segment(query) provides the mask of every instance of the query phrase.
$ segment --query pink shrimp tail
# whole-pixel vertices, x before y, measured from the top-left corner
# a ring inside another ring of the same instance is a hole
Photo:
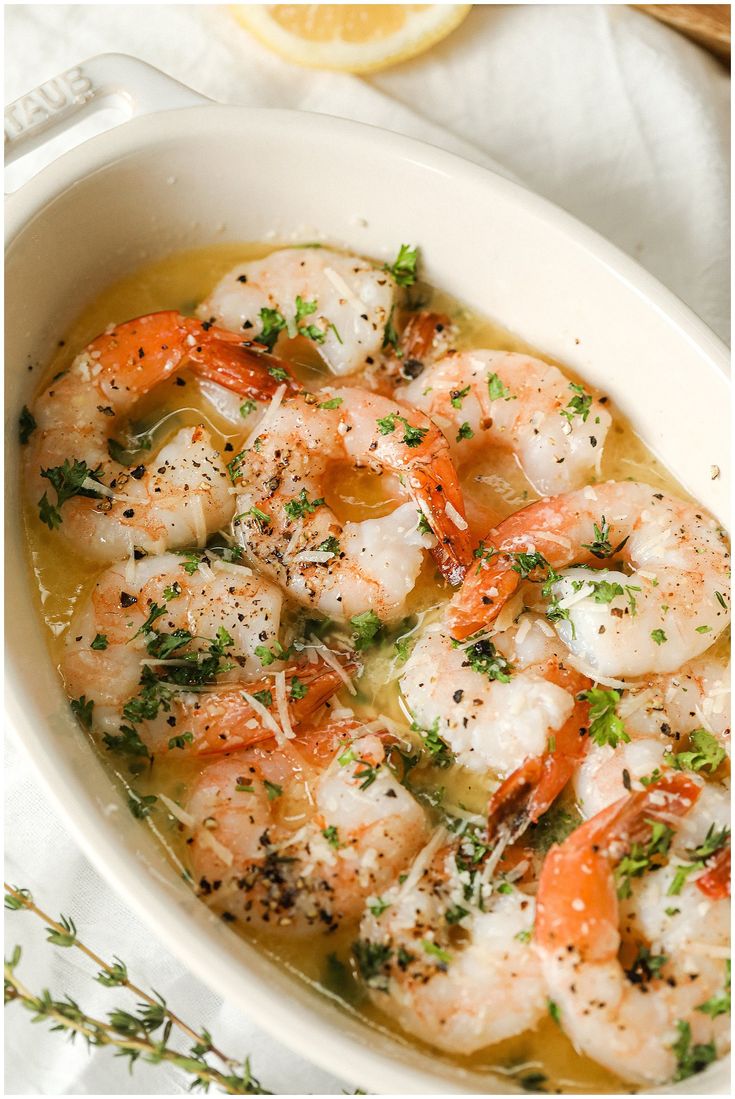
[[[696,881],[697,887],[704,895],[713,900],[722,900],[728,898],[731,894],[731,845],[728,843],[718,851],[705,871]]]
[[[634,792],[608,807],[574,831],[562,845],[552,847],[545,860],[539,883],[535,936],[538,946],[547,951],[572,948],[589,960],[604,960],[614,955],[619,945],[618,916],[618,899],[613,869],[634,844],[649,842],[656,823],[670,824],[672,816],[684,816],[699,797],[700,786],[687,775],[676,772],[667,774],[643,790]]]

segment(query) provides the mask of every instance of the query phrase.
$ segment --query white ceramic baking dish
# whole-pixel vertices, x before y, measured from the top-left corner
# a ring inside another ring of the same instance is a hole
[[[727,357],[724,346],[687,307],[624,255],[563,212],[515,184],[435,148],[374,128],[320,115],[214,105],[140,62],[111,55],[94,59],[12,105],[6,127],[10,159],[63,138],[64,131],[109,102],[132,116],[125,124],[81,144],[46,167],[7,200],[6,334],[7,550],[7,704],[10,721],[64,820],[98,870],[197,976],[303,1055],[365,1089],[393,1093],[512,1090],[507,1080],[474,1077],[367,1027],[237,938],[198,901],[166,862],[144,827],[130,816],[73,720],[51,661],[37,658],[46,646],[29,587],[20,514],[17,420],[39,377],[26,366],[43,363],[73,317],[105,286],[145,261],[179,249],[220,241],[328,239],[369,255],[388,256],[404,240],[420,243],[426,277],[565,363],[611,395],[656,454],[706,507],[727,523],[729,457]],[[715,1093],[728,1091],[728,1063],[721,1062],[679,1089]]]

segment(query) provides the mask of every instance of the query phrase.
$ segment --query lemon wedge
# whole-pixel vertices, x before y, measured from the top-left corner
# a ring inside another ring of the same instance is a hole
[[[370,72],[415,57],[445,37],[462,22],[471,8],[471,4],[381,5],[324,4],[306,5],[264,5],[242,4],[232,8],[237,19],[259,40],[286,60],[303,66],[360,73]]]

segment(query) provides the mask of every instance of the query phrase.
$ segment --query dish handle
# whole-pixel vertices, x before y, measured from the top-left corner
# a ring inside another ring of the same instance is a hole
[[[108,53],[96,56],[47,81],[10,104],[5,110],[5,167],[9,167],[28,153],[53,143],[56,147],[52,156],[45,157],[44,163],[96,133],[136,117],[164,110],[208,104],[212,101],[138,58],[123,54]],[[102,126],[97,115],[105,108],[119,115],[112,123]],[[40,165],[28,173],[33,175]],[[63,136],[65,141],[54,141]]]

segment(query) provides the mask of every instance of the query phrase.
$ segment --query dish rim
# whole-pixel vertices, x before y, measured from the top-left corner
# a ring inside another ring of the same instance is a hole
[[[225,130],[233,124],[246,125],[248,118],[266,115],[278,127],[312,128],[322,136],[350,134],[389,159],[401,158],[450,178],[461,174],[472,185],[497,189],[527,217],[549,222],[575,241],[616,280],[629,288],[705,358],[712,369],[728,377],[726,346],[689,307],[623,252],[559,207],[495,172],[428,144],[368,125],[334,117],[287,110],[207,104],[140,117],[92,138],[61,156],[7,198],[6,248],[10,249],[38,211],[81,179],[151,145],[178,136],[207,113],[207,126]],[[64,802],[52,756],[56,748],[22,714],[22,692],[13,684],[12,655],[7,670],[7,704],[10,722],[57,812],[87,857],[106,880],[157,934],[166,923],[171,931],[161,936],[169,949],[205,983],[242,1008],[247,996],[225,991],[232,982],[224,946],[211,940],[206,944],[210,959],[217,954],[215,969],[205,973],[194,921],[170,899],[151,873],[140,899],[134,875],[141,863],[121,843],[113,826],[95,835],[75,809],[77,797]],[[340,1065],[350,1064],[350,1079],[362,1078],[367,1086],[384,1091],[437,1091],[437,1077],[414,1067],[405,1068],[397,1057],[367,1048],[371,1031],[366,1025],[362,1043],[321,1017],[304,1017],[298,1002],[291,1008],[278,988],[271,992],[255,973],[248,974],[267,1017],[258,1017],[258,1024],[312,1062],[339,1076]],[[700,1083],[722,1073],[725,1089],[728,1056],[697,1078]],[[453,1085],[439,1076],[441,1091],[475,1090]],[[500,1092],[503,1077],[492,1081]],[[90,806],[99,819],[99,806]],[[667,1086],[656,1091],[681,1090]]]

